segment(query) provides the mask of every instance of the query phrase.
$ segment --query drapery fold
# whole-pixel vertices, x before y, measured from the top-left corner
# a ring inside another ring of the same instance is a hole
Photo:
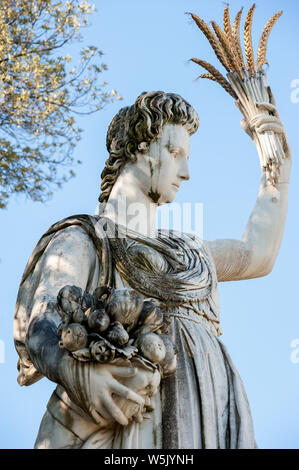
[[[135,289],[145,297],[153,297],[171,321],[169,332],[178,348],[178,368],[174,375],[162,380],[160,392],[156,397],[157,410],[146,424],[132,423],[125,427],[117,425],[106,431],[95,429],[94,424],[63,397],[66,392],[60,390],[60,395],[52,396],[45,416],[40,428],[37,446],[58,446],[63,440],[63,447],[100,448],[140,448],[150,442],[151,448],[177,449],[210,448],[256,448],[250,409],[242,381],[224,345],[218,338],[220,334],[219,307],[216,273],[212,257],[202,241],[191,235],[160,230],[156,239],[150,239],[134,232],[115,225],[110,220],[100,216],[79,215],[65,219],[52,226],[39,241],[26,267],[20,287],[15,313],[15,341],[19,356],[19,383],[29,385],[42,377],[30,361],[25,345],[27,330],[30,318],[30,306],[38,280],[34,278],[35,269],[55,233],[71,226],[80,226],[93,241],[99,260],[100,269],[96,280],[93,272],[93,285],[105,285],[118,288],[123,284]],[[69,423],[75,423],[77,414],[81,427]],[[47,428],[52,430],[52,437],[47,434]],[[65,436],[59,441],[56,435]]]

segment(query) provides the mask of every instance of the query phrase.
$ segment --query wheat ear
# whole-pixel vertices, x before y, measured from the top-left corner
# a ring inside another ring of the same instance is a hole
[[[206,74],[202,74],[198,77],[201,78],[209,79],[216,82],[217,82],[216,78],[211,74],[209,73],[204,73]]]
[[[241,67],[242,69],[242,65],[240,62],[234,38],[232,34],[232,29],[230,19],[229,8],[228,4],[224,10],[223,21],[224,27],[224,31],[227,37],[228,41],[230,45],[230,49],[234,59],[237,69],[237,71],[241,78],[243,78],[242,72]]]
[[[262,33],[259,43],[257,56],[258,60],[258,69],[261,69],[263,65],[266,61],[265,62],[266,56],[267,44],[270,33],[274,25],[278,19],[282,14],[282,10],[271,17],[265,26]]]
[[[240,67],[245,70],[245,66],[243,56],[240,40],[240,25],[243,8],[241,8],[241,9],[237,14],[234,21],[232,29],[232,33],[235,43],[236,51],[238,56]]]
[[[222,64],[226,69],[228,71],[230,71],[230,68],[224,52],[222,47],[219,43],[217,39],[207,24],[200,18],[196,15],[191,13],[191,16],[194,21],[198,27],[203,33],[206,37],[211,45],[217,57]]]
[[[230,21],[229,6],[227,5],[224,10],[223,19],[224,31],[227,37],[232,53],[235,52],[235,47],[234,40],[232,34],[232,30]]]
[[[196,58],[193,58],[190,60],[206,69],[223,88],[235,99],[237,99],[237,96],[229,83],[224,77],[214,66],[207,62]],[[208,77],[203,77],[206,78]]]
[[[253,15],[255,7],[254,3],[251,8],[249,10],[245,21],[244,30],[244,39],[245,53],[247,61],[248,66],[252,76],[255,72],[254,61],[254,56],[252,44],[252,25]]]

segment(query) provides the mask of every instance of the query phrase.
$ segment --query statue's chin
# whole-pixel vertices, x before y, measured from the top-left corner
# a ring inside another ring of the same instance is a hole
[[[158,204],[160,206],[164,204],[168,204],[173,202],[175,198],[176,194],[176,192],[171,190],[165,195],[164,195],[159,199]]]

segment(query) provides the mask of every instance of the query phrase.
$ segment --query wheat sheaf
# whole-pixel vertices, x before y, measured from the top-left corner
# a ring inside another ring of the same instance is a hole
[[[268,39],[271,31],[278,18],[282,15],[281,11],[272,16],[266,24],[261,35],[258,47],[257,56],[257,60],[255,61],[252,43],[252,26],[255,4],[253,4],[249,10],[246,17],[244,27],[244,55],[243,55],[240,38],[240,25],[243,8],[238,12],[232,25],[230,19],[229,8],[228,4],[224,9],[223,24],[223,31],[215,21],[211,22],[214,32],[211,29],[203,20],[193,13],[189,13],[193,20],[206,37],[211,45],[217,57],[228,73],[231,72],[236,72],[242,81],[245,75],[255,76],[262,68],[265,63],[267,63],[266,56]],[[203,67],[208,73],[203,74],[199,77],[209,79],[217,82],[232,96],[237,100],[237,96],[230,84],[220,72],[213,66],[207,62],[193,57],[191,61]]]

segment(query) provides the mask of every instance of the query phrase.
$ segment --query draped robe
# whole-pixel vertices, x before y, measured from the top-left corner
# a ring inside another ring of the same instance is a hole
[[[125,427],[114,423],[109,429],[99,429],[81,409],[71,402],[65,390],[60,386],[54,391],[41,424],[36,443],[36,448],[167,448],[171,449],[222,448],[256,448],[250,409],[242,381],[225,347],[219,338],[221,332],[220,327],[217,279],[212,256],[205,244],[194,235],[158,230],[156,238],[149,238],[114,224],[108,218],[80,215],[65,219],[52,226],[39,241],[26,267],[20,286],[15,314],[15,344],[20,357],[18,364],[20,385],[28,385],[43,377],[31,362],[25,344],[33,297],[38,281],[40,263],[53,237],[69,227],[80,226],[92,240],[98,256],[86,290],[92,291],[101,284],[116,287],[128,286],[135,289],[146,298],[154,298],[170,322],[169,332],[178,349],[178,366],[175,374],[162,380],[159,392],[154,398],[155,410],[147,415],[143,423],[131,423]]]

